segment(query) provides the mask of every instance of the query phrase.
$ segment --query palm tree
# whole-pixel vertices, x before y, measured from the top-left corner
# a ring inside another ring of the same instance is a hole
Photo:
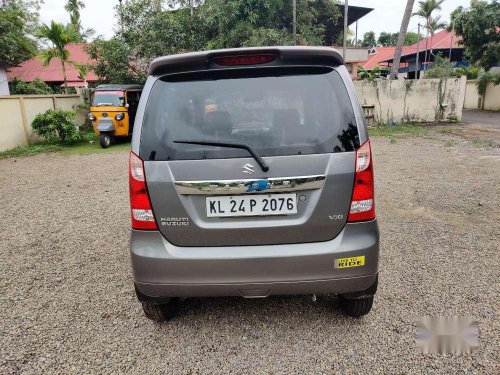
[[[431,47],[431,51],[429,53],[429,59],[430,61],[430,56],[432,52],[432,47],[434,34],[439,30],[447,27],[447,23],[441,20],[441,16],[437,15],[439,16],[433,17],[432,16],[426,28],[430,34]]]
[[[88,84],[86,78],[88,75],[90,71],[91,67],[89,64],[74,62],[76,61],[67,61],[78,70],[78,77],[82,79],[84,82],[84,87],[87,88]]]
[[[408,0],[406,6],[401,25],[396,46],[391,73],[391,79],[395,79],[399,70],[400,61],[402,52],[402,49],[406,35],[409,22],[412,15],[412,11],[414,4],[415,0]]]
[[[70,16],[70,22],[79,33],[80,33],[81,27],[80,14],[80,10],[84,8],[85,4],[80,0],[67,0],[67,2],[65,6],[64,5],[65,10],[69,12]]]
[[[417,12],[412,14],[425,19],[425,27],[427,31],[426,42],[426,50],[424,59],[424,63],[427,63],[428,55],[428,47],[429,29],[429,25],[431,21],[433,13],[437,10],[441,10],[441,6],[444,0],[425,0],[423,1],[419,1],[419,8]]]
[[[435,17],[430,19],[429,23],[427,26],[427,28],[431,35],[431,39],[434,36],[435,32],[441,29],[443,29],[447,27],[447,23],[441,20],[441,15],[440,17],[439,15]],[[432,44],[432,39],[431,41],[431,46]]]
[[[68,44],[78,42],[80,37],[78,33],[74,28],[73,25],[65,25],[52,21],[50,26],[43,24],[38,31],[37,36],[50,42],[53,45],[49,48],[40,52],[38,56],[41,60],[44,66],[48,66],[53,58],[57,58],[61,61],[64,80],[65,94],[69,93],[67,84],[67,80],[65,63],[69,61],[70,54],[66,47]]]

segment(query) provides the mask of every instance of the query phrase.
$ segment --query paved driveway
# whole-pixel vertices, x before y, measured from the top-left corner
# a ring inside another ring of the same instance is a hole
[[[476,110],[463,110],[463,115],[462,120],[464,123],[462,127],[455,133],[470,139],[476,139],[481,140],[500,146],[500,112]]]

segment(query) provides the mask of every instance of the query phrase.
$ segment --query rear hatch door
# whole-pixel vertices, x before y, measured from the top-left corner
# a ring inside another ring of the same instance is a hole
[[[335,238],[345,226],[353,187],[355,149],[360,145],[353,109],[341,76],[334,68],[309,66],[237,69],[168,75],[157,80],[150,93],[141,131],[140,157],[145,161],[145,171],[152,207],[161,232],[169,242],[179,246],[219,246],[276,244],[327,241]],[[269,169],[265,170],[247,150],[231,147],[230,143],[248,145],[260,155]],[[177,141],[210,142],[223,142],[230,145],[224,147],[183,143]]]

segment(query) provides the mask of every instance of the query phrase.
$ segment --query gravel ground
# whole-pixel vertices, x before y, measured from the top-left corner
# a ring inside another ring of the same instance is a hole
[[[500,149],[480,147],[459,138],[435,134],[431,138],[374,139],[378,214],[381,231],[381,278],[374,308],[368,316],[358,320],[343,317],[336,306],[334,297],[319,297],[315,303],[308,297],[277,297],[261,300],[246,300],[238,298],[185,300],[177,318],[168,324],[156,325],[144,317],[133,292],[128,247],[127,153],[120,151],[85,156],[43,155],[26,158],[0,160],[0,300],[0,373],[97,373],[242,373],[286,374],[291,373],[499,373],[498,338],[500,205]],[[414,342],[415,320],[422,315],[471,315],[480,322],[480,347],[473,355],[418,355]]]

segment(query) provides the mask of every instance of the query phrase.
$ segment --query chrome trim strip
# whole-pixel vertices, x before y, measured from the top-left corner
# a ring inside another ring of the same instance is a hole
[[[175,181],[176,188],[179,194],[184,195],[233,195],[249,193],[276,192],[287,192],[303,190],[311,190],[320,189],[324,186],[326,175],[314,175],[312,176],[284,177],[263,179],[250,179],[207,181]]]

